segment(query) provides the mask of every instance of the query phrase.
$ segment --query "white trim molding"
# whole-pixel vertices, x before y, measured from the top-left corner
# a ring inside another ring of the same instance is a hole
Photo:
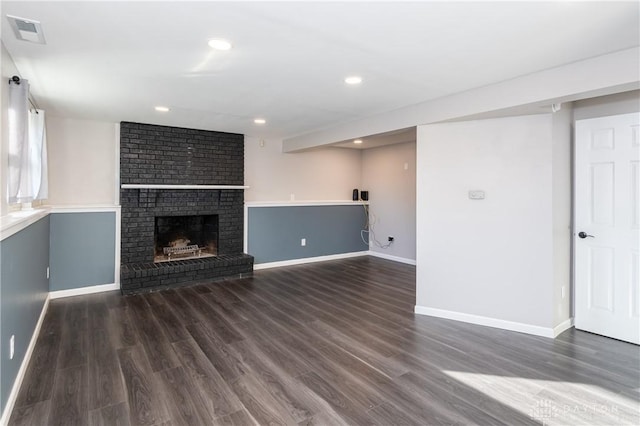
[[[114,203],[119,206],[120,202],[120,147],[121,143],[120,138],[120,123],[115,123],[115,129],[114,157],[115,170],[114,177],[113,185],[114,195]]]
[[[254,264],[254,270],[258,270],[303,264],[320,262],[365,256],[369,253],[366,251],[362,251],[360,252],[354,252],[322,256],[303,258],[257,264]]]
[[[115,213],[115,253],[114,276],[114,280],[116,285],[120,286],[121,259],[121,210],[119,206]]]
[[[555,330],[565,323],[563,323],[555,328],[545,327],[516,322],[494,318],[434,308],[416,305],[413,311],[417,314],[449,319],[474,324],[534,335],[551,338],[556,338]]]
[[[50,206],[50,213],[89,213],[112,212],[118,212],[122,208],[118,205],[59,205],[55,206]]]
[[[565,331],[574,326],[574,319],[573,317],[564,321],[553,328],[553,336],[554,338],[558,336],[564,332]]]
[[[120,283],[112,283],[110,284],[106,284],[90,286],[72,289],[52,291],[49,294],[50,299],[55,299],[68,297],[82,295],[111,291],[120,290]]]
[[[37,339],[47,311],[50,299],[50,295],[48,295],[45,300],[38,320],[16,377],[0,420],[0,425],[4,426],[7,425],[14,407],[20,389],[28,366],[34,350]]]
[[[337,200],[330,200],[320,201],[309,200],[305,201],[246,201],[244,205],[248,208],[271,207],[290,207],[313,206],[354,205],[368,205],[369,203],[365,201]]]
[[[243,209],[243,251],[244,253],[248,253],[248,207],[247,203],[245,203]]]
[[[397,262],[416,266],[416,260],[414,259],[405,258],[391,255],[370,250],[368,253],[371,256],[380,258]]]

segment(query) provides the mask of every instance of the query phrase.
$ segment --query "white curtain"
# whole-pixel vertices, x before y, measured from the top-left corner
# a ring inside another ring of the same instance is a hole
[[[23,171],[27,170],[28,156],[28,98],[29,88],[28,81],[22,80],[19,85],[14,82],[9,83],[9,99],[8,122],[9,127],[8,168],[8,175],[7,179],[8,191],[8,199],[9,203],[13,203],[20,202],[20,196],[21,182],[24,175]]]
[[[46,199],[48,195],[48,178],[47,155],[45,121],[45,112],[41,110],[29,110],[28,103],[29,86],[28,81],[23,79],[19,84],[11,83],[9,93],[9,155],[8,182],[8,203],[26,203],[40,199]]]
[[[25,190],[25,197],[31,197],[34,201],[48,198],[48,178],[47,147],[45,121],[45,110],[38,109],[29,111],[29,147],[30,177],[29,185]]]

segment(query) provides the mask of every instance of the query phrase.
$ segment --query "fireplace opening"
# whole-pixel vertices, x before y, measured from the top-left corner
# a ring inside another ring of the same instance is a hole
[[[217,256],[218,246],[218,215],[194,215],[192,216],[159,216],[155,218],[155,230],[154,234],[155,244],[154,263]]]

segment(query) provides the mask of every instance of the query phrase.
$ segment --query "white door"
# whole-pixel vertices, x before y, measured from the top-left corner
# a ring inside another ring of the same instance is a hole
[[[634,343],[640,344],[640,241],[639,237],[640,215],[640,114],[635,113],[576,121],[575,166],[575,218],[574,239],[575,255],[574,266],[575,288],[575,328]]]

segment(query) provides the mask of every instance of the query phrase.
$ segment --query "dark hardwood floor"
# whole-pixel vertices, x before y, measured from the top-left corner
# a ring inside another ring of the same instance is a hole
[[[10,425],[233,425],[270,424],[301,425],[557,424],[640,425],[640,352],[637,346],[570,329],[555,340],[412,314],[415,301],[415,268],[371,257],[256,271],[253,277],[134,296],[109,293],[54,300],[50,305],[10,421]]]

